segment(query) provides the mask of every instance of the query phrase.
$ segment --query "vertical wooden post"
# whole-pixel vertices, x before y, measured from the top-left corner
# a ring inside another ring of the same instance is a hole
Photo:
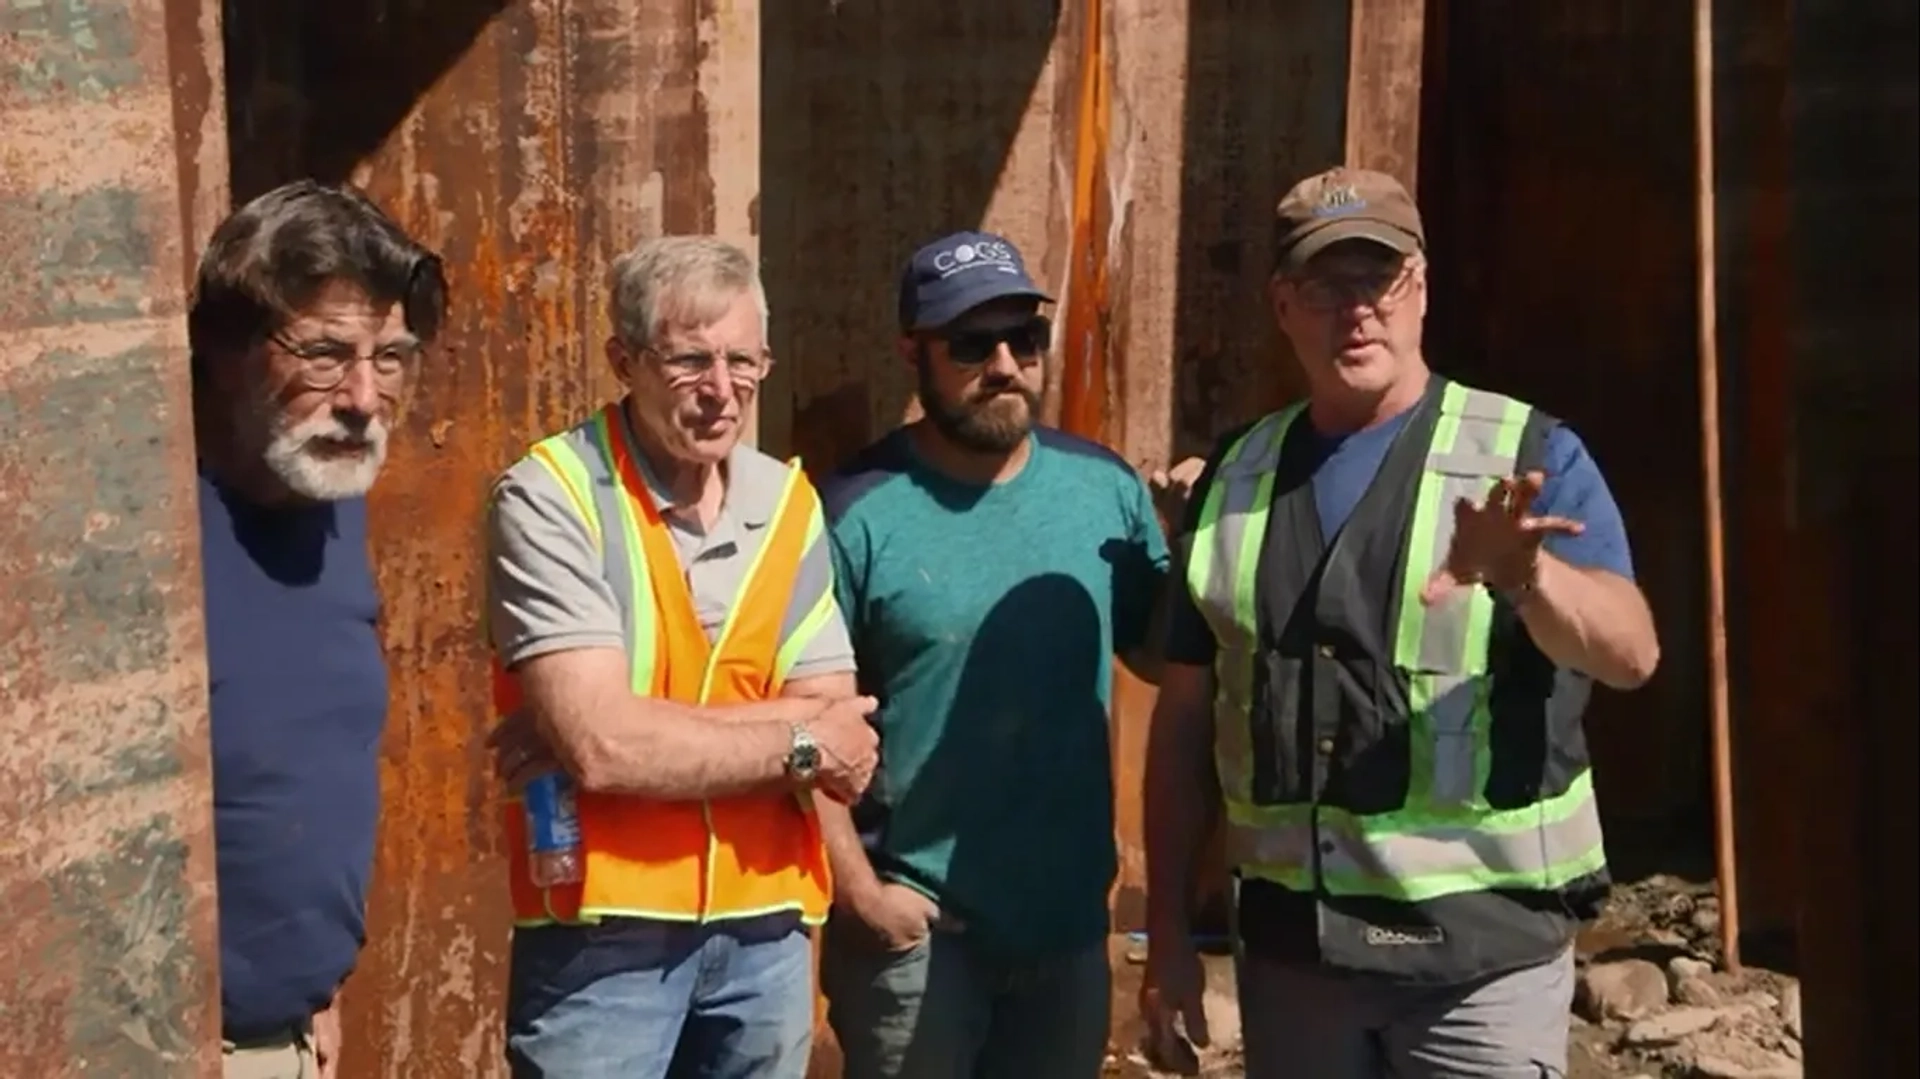
[[[1738,883],[1736,868],[1725,612],[1725,566],[1720,427],[1716,262],[1713,77],[1713,0],[1695,0],[1693,30],[1694,64],[1696,217],[1698,234],[1697,275],[1699,384],[1707,579],[1707,610],[1711,759],[1714,798],[1715,869],[1720,905],[1720,935],[1724,962],[1731,971],[1740,969]]]

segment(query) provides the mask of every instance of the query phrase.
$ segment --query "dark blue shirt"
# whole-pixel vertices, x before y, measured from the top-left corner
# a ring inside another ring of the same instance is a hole
[[[1634,571],[1622,514],[1601,472],[1580,438],[1565,424],[1555,424],[1546,438],[1543,486],[1531,509],[1536,516],[1563,516],[1586,525],[1580,535],[1550,534],[1543,548],[1562,561],[1575,567],[1606,570],[1632,580]],[[1309,439],[1314,466],[1312,482],[1316,508],[1325,538],[1329,541],[1345,524],[1379,470],[1395,438],[1412,413],[1411,408],[1377,426],[1345,436],[1327,436],[1312,428],[1304,412],[1297,422],[1307,428],[1300,435]],[[1211,664],[1217,646],[1211,631],[1185,589],[1175,589],[1169,614],[1167,656],[1170,661],[1198,665]],[[1183,536],[1189,536],[1207,491],[1198,487],[1191,494]],[[1210,462],[1209,474],[1230,441],[1224,439]]]
[[[227,1038],[250,1038],[303,1020],[325,1005],[353,966],[364,939],[364,916],[379,804],[378,749],[387,709],[387,676],[376,626],[379,607],[367,546],[366,507],[362,500],[293,507],[260,508],[201,476],[200,501],[210,683],[223,1019]]]

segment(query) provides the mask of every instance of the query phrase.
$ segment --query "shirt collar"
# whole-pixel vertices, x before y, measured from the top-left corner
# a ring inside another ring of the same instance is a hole
[[[769,522],[772,507],[762,499],[742,499],[736,497],[736,486],[746,469],[752,467],[745,461],[749,450],[743,445],[736,443],[723,467],[724,495],[720,513],[711,532],[716,539],[733,521],[748,528],[760,528]],[[628,409],[624,400],[617,410],[623,435],[642,478],[659,511],[663,514],[682,507],[659,478],[634,434]]]

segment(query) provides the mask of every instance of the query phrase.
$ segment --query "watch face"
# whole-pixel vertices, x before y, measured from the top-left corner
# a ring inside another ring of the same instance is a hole
[[[802,779],[810,779],[817,769],[819,760],[819,750],[817,744],[804,732],[798,732],[788,758],[788,769]]]

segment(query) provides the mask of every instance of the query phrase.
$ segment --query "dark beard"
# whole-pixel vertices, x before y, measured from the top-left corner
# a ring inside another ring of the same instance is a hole
[[[940,399],[923,364],[917,396],[926,417],[941,434],[958,446],[978,453],[1006,453],[1015,449],[1028,435],[1041,408],[1040,396],[1017,384],[1006,388],[1000,393],[1016,393],[1025,400],[1027,407],[1022,419],[1014,421],[993,416],[986,407],[994,398],[975,401],[949,402]]]

